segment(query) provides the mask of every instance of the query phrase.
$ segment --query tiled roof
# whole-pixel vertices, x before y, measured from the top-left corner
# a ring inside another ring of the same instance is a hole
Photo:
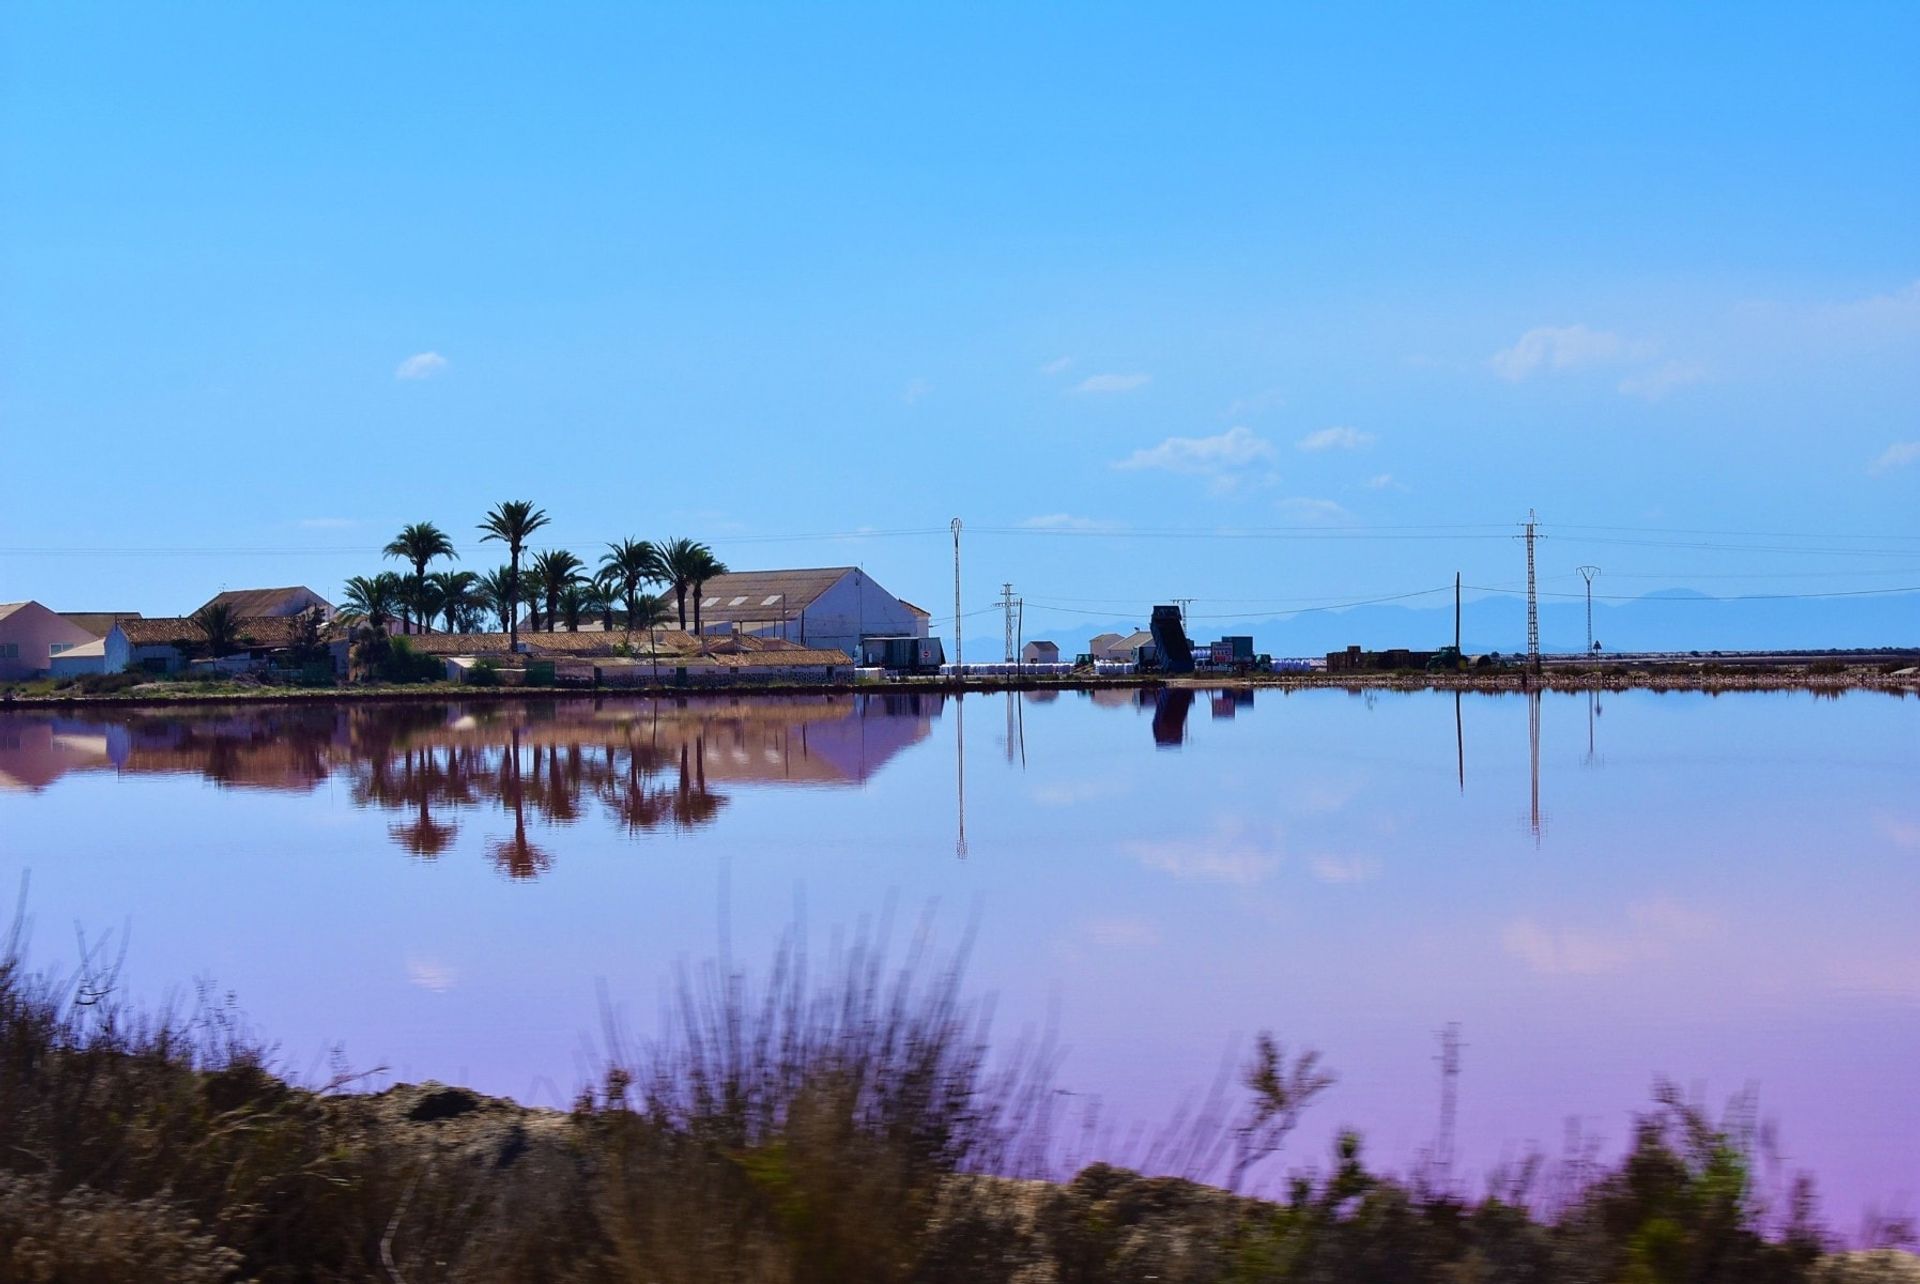
[[[318,594],[303,586],[284,586],[286,587],[223,591],[203,605],[201,609],[218,604],[227,604],[235,615],[242,617],[261,617],[287,614],[300,609],[307,597],[320,598]]]
[[[705,582],[699,595],[703,623],[740,619],[778,622],[782,617],[793,618],[845,576],[859,568],[846,566],[838,567],[728,573]],[[691,620],[694,596],[689,592],[688,611]]]
[[[829,666],[844,667],[852,665],[852,659],[846,652],[835,649],[793,647],[795,648],[730,654],[715,654],[710,657],[715,663],[732,668],[762,668]]]
[[[475,655],[505,653],[508,649],[508,635],[504,633],[435,633],[405,636],[404,640],[410,649],[420,654],[435,655]]]
[[[133,646],[167,645],[185,642],[191,644],[204,643],[207,635],[192,618],[176,617],[142,618],[118,620],[116,626]],[[250,617],[235,621],[234,636],[242,646],[271,648],[291,645],[295,641],[297,630],[296,617]]]
[[[141,613],[137,611],[125,611],[123,612],[60,612],[61,617],[92,634],[103,638],[112,628],[115,623],[123,620],[141,618]]]
[[[585,632],[556,631],[552,633],[521,630],[519,640],[531,655],[609,655],[628,642],[625,630]],[[503,633],[446,634],[406,635],[405,642],[417,653],[435,655],[465,655],[506,654],[509,649],[509,634]],[[631,644],[636,655],[645,655],[653,645],[662,656],[697,651],[697,644],[690,634],[675,629],[661,629],[654,632],[651,643],[647,631],[634,631]]]

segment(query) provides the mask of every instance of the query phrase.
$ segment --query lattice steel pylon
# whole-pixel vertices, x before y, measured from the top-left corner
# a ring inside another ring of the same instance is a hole
[[[1010,664],[1015,662],[1017,649],[1016,634],[1015,609],[1016,604],[1011,583],[1003,583],[1002,598],[1004,621],[1004,661]]]
[[[1541,667],[1535,567],[1535,547],[1537,515],[1531,508],[1525,524],[1526,567],[1527,573],[1527,626],[1528,664],[1529,670],[1537,674]]]

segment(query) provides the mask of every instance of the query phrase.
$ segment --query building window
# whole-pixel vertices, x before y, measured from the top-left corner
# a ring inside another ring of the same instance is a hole
[[[15,643],[0,644],[0,659],[17,659],[19,655],[19,645]]]
[[[57,655],[71,649],[76,644],[66,643],[52,643],[50,646],[50,655]]]

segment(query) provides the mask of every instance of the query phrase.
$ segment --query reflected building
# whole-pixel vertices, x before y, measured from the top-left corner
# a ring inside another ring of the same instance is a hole
[[[729,789],[769,786],[857,788],[899,754],[929,738],[943,695],[891,693],[801,697],[555,700],[230,706],[210,709],[105,711],[82,717],[28,713],[0,714],[0,790],[44,790],[73,773],[192,774],[229,788],[308,793],[331,780],[346,780],[354,806],[402,814],[387,829],[395,844],[416,857],[433,860],[456,842],[464,815],[494,809],[512,818],[511,835],[489,841],[489,855],[510,877],[536,877],[552,860],[530,835],[529,822],[561,828],[597,817],[633,834],[711,825],[726,809]]]

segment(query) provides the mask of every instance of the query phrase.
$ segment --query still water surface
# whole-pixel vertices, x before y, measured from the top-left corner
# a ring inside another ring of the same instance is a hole
[[[1869,1207],[1913,1212],[1920,1177],[1920,707],[1889,695],[1490,695],[1305,692],[928,696],[304,707],[0,716],[0,874],[9,890],[30,871],[34,958],[70,963],[74,928],[128,934],[132,989],[149,1003],[210,977],[304,1070],[333,1045],[394,1079],[445,1078],[542,1104],[564,1104],[589,1071],[602,994],[645,1028],[677,963],[730,954],[751,967],[798,917],[815,940],[888,911],[907,924],[933,903],[944,940],[976,930],[970,975],[1007,1035],[1050,1024],[1067,1048],[1062,1084],[1100,1098],[1108,1119],[1162,1119],[1258,1028],[1321,1050],[1341,1078],[1295,1143],[1295,1160],[1317,1158],[1335,1127],[1360,1126],[1377,1161],[1404,1169],[1436,1140],[1438,1030],[1459,1023],[1458,1168],[1471,1176],[1533,1145],[1558,1153],[1570,1119],[1617,1146],[1659,1074],[1719,1101],[1752,1084],[1791,1164],[1814,1170],[1840,1229]]]

